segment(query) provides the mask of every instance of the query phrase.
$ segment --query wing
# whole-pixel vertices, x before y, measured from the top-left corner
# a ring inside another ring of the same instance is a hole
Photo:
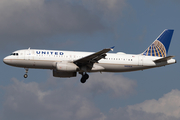
[[[103,58],[105,58],[107,51],[108,53],[111,49],[113,52],[114,45],[113,47],[106,49],[104,49],[98,52],[92,54],[84,57],[80,59],[74,61],[75,64],[80,67],[84,66],[93,65],[94,63],[98,63],[99,60]]]

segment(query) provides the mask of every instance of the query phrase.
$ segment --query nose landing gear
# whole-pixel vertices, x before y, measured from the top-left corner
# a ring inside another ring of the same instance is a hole
[[[24,74],[24,78],[27,78],[29,76],[26,74]]]
[[[27,72],[28,74],[28,68],[25,68],[26,72],[24,75],[24,78],[27,78],[28,77]]]
[[[82,72],[82,77],[80,81],[82,82],[80,83],[85,83],[86,81],[89,77],[89,75],[87,73],[83,74]]]

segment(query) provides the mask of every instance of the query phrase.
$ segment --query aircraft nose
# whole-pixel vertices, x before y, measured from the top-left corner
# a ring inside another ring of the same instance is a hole
[[[10,62],[9,58],[8,60],[6,56],[3,60],[4,63],[7,64]]]

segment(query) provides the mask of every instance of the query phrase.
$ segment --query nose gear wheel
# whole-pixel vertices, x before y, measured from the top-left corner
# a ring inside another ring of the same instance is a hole
[[[24,75],[24,78],[27,78],[28,77],[27,72],[28,74],[28,68],[25,68],[26,72]]]

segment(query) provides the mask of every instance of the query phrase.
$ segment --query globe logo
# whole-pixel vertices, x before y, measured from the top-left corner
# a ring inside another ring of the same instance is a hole
[[[146,56],[155,56],[162,57],[166,57],[166,50],[164,46],[159,40],[155,40],[142,54]]]

